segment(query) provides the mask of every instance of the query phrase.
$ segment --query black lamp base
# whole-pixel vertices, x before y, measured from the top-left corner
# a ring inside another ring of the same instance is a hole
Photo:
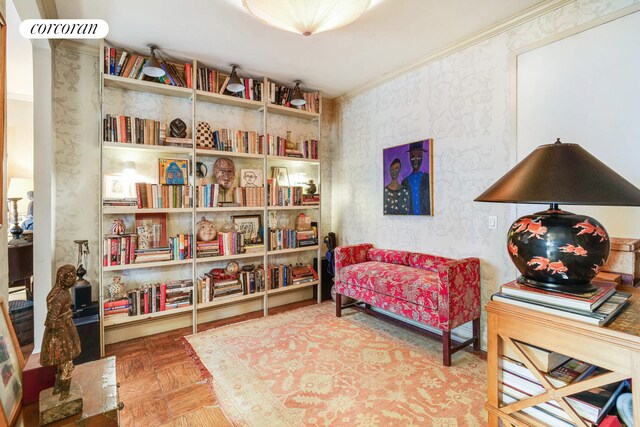
[[[596,291],[597,287],[590,283],[578,284],[565,284],[547,283],[534,280],[519,276],[517,282],[522,284],[533,287],[549,291],[559,292],[579,295]]]

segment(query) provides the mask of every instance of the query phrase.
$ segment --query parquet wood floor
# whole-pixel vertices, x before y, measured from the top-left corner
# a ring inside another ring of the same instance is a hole
[[[196,368],[181,343],[182,336],[191,334],[191,327],[128,341],[122,342],[107,346],[105,356],[115,355],[117,366],[116,370],[120,388],[120,400],[126,405],[121,412],[121,425],[125,427],[160,426],[158,427],[225,426],[230,425],[221,410],[209,382],[201,378]],[[199,325],[199,332],[213,328],[263,316],[261,311]],[[316,300],[308,300],[271,309],[270,313],[277,313],[313,304]]]

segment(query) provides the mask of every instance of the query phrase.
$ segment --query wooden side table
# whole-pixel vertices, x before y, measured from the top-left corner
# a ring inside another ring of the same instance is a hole
[[[630,305],[609,325],[601,327],[566,319],[500,302],[492,301],[486,305],[488,324],[488,397],[486,405],[490,426],[497,426],[500,419],[504,425],[527,426],[545,425],[520,410],[554,399],[569,415],[577,426],[587,427],[563,397],[572,394],[629,378],[633,380],[632,388],[635,425],[640,425],[640,289],[621,287],[621,291],[631,293]],[[521,351],[514,340],[560,353],[605,368],[611,372],[559,388],[554,387]],[[546,390],[545,393],[506,405],[501,402],[502,355],[506,345],[513,350]]]

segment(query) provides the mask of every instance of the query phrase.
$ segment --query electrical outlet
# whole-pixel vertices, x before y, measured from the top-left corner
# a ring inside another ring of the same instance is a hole
[[[488,219],[488,225],[489,229],[497,229],[497,216],[489,216]]]

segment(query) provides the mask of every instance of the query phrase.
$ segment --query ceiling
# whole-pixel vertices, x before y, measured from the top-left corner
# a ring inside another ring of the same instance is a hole
[[[372,6],[357,21],[343,28],[306,37],[276,29],[260,23],[243,10],[242,0],[193,0],[186,2],[162,0],[111,0],[107,1],[83,0],[55,0],[59,18],[91,18],[104,19],[110,26],[108,41],[120,46],[145,52],[145,46],[150,43],[158,45],[163,56],[184,59],[196,58],[212,66],[227,68],[233,63],[237,63],[245,73],[256,76],[265,75],[284,82],[301,79],[305,88],[319,89],[328,97],[340,96],[382,76],[524,11],[532,6],[550,1],[530,0],[445,0],[372,0]]]

